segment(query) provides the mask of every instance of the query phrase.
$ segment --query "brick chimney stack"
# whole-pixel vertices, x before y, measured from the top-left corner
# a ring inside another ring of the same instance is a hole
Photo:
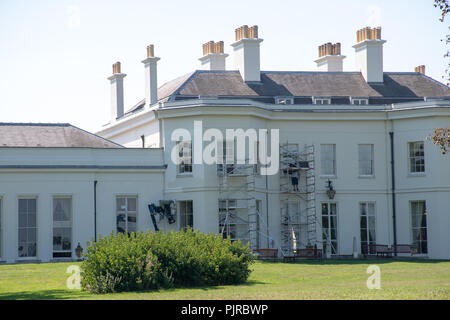
[[[121,62],[117,62],[113,64],[113,73],[109,78],[111,85],[111,123],[116,121],[119,118],[123,116],[124,112],[124,93],[123,78],[127,75],[121,72]]]
[[[260,82],[260,43],[264,40],[259,38],[258,37],[258,26],[253,26],[249,28],[247,24],[235,29],[235,42],[231,45],[234,50],[236,68],[240,71],[241,76],[244,82]]]
[[[330,44],[332,43],[327,43],[318,47],[319,59],[315,60],[317,67],[319,71],[334,72],[343,72],[343,59],[345,59],[345,56],[341,55],[341,43]]]
[[[222,41],[216,42],[210,41],[203,44],[203,56],[199,59],[201,62],[201,68],[204,70],[226,70],[226,59],[229,55],[224,53],[224,42]]]
[[[415,72],[421,73],[421,74],[425,75],[425,65],[421,65],[416,67],[415,68]]]
[[[158,102],[158,96],[157,89],[158,91],[157,80],[157,63],[161,58],[154,56],[154,46],[155,45],[151,44],[147,46],[147,58],[142,61],[144,65],[145,71],[145,107],[149,107],[154,104]]]
[[[353,47],[356,53],[356,64],[357,70],[361,72],[363,76],[368,83],[383,83],[383,45],[386,41],[381,39],[381,27],[372,28],[366,27],[357,31],[356,35],[357,39],[357,43]]]

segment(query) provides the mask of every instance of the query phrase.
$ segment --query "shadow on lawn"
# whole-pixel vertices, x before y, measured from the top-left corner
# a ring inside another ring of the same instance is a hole
[[[85,291],[75,290],[42,290],[40,291],[29,291],[5,293],[0,293],[0,300],[61,300],[76,299],[86,297],[94,297],[98,295],[87,292]],[[168,293],[176,291],[180,289],[190,289],[208,291],[213,290],[222,289],[223,286],[195,286],[193,287],[176,287],[167,289],[153,290],[147,290],[127,292],[118,292],[121,293],[135,293],[139,294],[163,292]],[[251,286],[259,284],[268,284],[255,280],[250,280],[245,283],[236,285],[233,285],[237,287],[244,286]],[[97,296],[101,297],[102,293]]]
[[[84,292],[77,290],[41,290],[39,291],[28,291],[18,292],[4,293],[0,293],[0,300],[43,300],[60,299],[58,300],[65,299],[72,299],[84,296]]]

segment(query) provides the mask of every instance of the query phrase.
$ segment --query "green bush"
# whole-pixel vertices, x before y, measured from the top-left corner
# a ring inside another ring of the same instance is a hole
[[[166,288],[171,286],[173,282],[171,277],[167,274],[158,261],[158,258],[149,251],[145,241],[145,236],[140,233],[128,235],[120,232],[117,236],[112,233],[108,236],[103,238],[101,236],[97,242],[89,243],[84,256],[85,258],[82,264],[81,283],[83,288],[95,293],[102,293],[151,289]]]
[[[214,234],[205,234],[189,229],[185,232],[168,232],[126,234],[110,235],[88,245],[82,266],[82,287],[93,292],[102,293],[106,292],[129,291],[148,289],[167,288],[173,286],[208,286],[244,283],[250,274],[249,266],[253,261],[253,257],[248,246],[244,246],[240,241],[234,242]]]

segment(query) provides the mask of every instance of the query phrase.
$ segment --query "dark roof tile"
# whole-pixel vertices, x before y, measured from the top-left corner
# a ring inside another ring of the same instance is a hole
[[[124,147],[111,141],[66,123],[0,123],[0,147],[80,147],[103,148],[122,148]]]

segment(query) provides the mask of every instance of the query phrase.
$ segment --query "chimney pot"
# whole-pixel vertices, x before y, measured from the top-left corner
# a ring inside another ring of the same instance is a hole
[[[147,51],[147,58],[151,58],[154,57],[154,46],[155,48],[154,44],[150,44],[146,47]]]
[[[329,42],[318,47],[319,54],[319,58],[315,61],[317,65],[319,71],[334,72],[343,72],[343,60],[346,56],[342,56],[340,49],[341,44],[339,43],[333,44]]]
[[[203,56],[199,60],[201,61],[201,65],[203,70],[225,70],[226,62],[226,58],[229,54],[224,54],[224,45],[223,41],[216,42],[212,41],[203,44]]]
[[[113,74],[120,74],[121,72],[121,63],[119,62],[117,62],[113,64]]]
[[[425,75],[425,65],[421,65],[416,67],[415,68],[415,72],[421,73],[421,74]]]

